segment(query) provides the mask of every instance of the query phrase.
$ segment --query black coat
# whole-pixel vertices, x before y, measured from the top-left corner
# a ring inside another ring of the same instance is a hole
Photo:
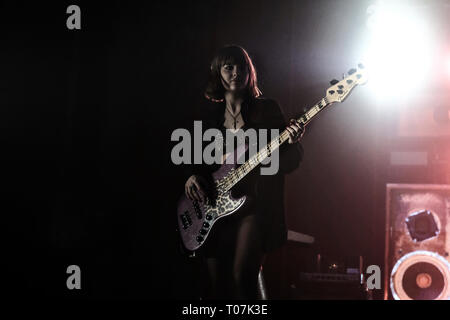
[[[256,192],[256,196],[253,209],[256,214],[260,215],[262,224],[264,239],[264,249],[266,252],[278,247],[286,241],[287,237],[287,230],[285,221],[284,198],[284,175],[291,172],[298,167],[303,155],[303,149],[300,143],[289,145],[287,142],[280,147],[279,154],[279,171],[274,175],[260,175],[260,168],[255,168],[252,172],[253,176],[257,175],[255,188]],[[242,106],[241,111],[245,124],[244,129],[252,128],[257,129],[279,129],[281,133],[285,129],[287,124],[280,108],[275,100],[264,98],[257,98],[246,101]],[[194,118],[202,121],[202,128],[203,132],[209,128],[216,128],[225,131],[223,126],[224,120],[225,106],[225,102],[212,102],[205,99],[204,103],[197,109],[197,113]],[[207,177],[213,172],[218,169],[220,165],[206,165],[186,165],[184,169],[185,180],[193,174],[198,174]],[[270,141],[270,130],[268,140]]]

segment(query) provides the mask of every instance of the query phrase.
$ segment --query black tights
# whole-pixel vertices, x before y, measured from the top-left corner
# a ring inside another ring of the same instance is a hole
[[[218,228],[214,241],[213,253],[206,258],[206,262],[209,275],[209,290],[205,297],[207,299],[257,299],[257,284],[259,271],[264,258],[262,235],[262,231],[256,215],[252,214],[235,220],[231,217],[224,217],[223,220],[231,218]]]

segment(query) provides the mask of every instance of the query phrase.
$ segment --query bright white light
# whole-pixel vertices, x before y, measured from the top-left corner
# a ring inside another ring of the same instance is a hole
[[[430,73],[432,61],[432,46],[431,31],[421,10],[405,4],[401,5],[379,1],[376,5],[370,6],[367,11],[369,16],[367,23],[372,38],[364,59],[370,72],[370,86],[374,91],[379,99],[406,98],[420,91],[420,87],[425,84]]]

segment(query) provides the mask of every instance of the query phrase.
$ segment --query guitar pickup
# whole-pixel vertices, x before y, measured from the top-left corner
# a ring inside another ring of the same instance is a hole
[[[180,215],[181,222],[183,226],[183,229],[187,229],[191,224],[192,226],[192,220],[190,216],[188,211],[185,211],[185,213]]]
[[[199,205],[198,201],[194,201],[193,203],[194,209],[198,219],[202,219],[202,211]]]

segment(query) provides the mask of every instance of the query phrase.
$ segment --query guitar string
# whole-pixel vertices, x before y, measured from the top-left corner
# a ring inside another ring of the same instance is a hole
[[[239,181],[240,178],[246,175],[249,171],[255,167],[261,162],[274,150],[278,147],[285,141],[288,139],[289,134],[286,129],[281,135],[274,139],[265,147],[260,150],[256,155],[251,158],[241,167],[235,171],[229,174],[225,179],[225,187],[228,189],[234,184]],[[269,147],[270,151],[267,150],[267,147]],[[253,165],[250,163],[253,162]]]
[[[251,170],[264,160],[275,148],[280,147],[288,138],[289,133],[285,129],[282,134],[278,137],[274,139],[264,148],[251,158],[242,166],[235,171],[230,173],[224,178],[222,179],[224,187],[228,190],[230,188],[249,172]],[[329,100],[325,97],[324,97],[304,114],[306,120],[302,119],[304,116],[300,117],[298,121],[305,125],[316,115],[328,105],[330,104]],[[348,91],[351,91],[355,87],[357,83],[355,81],[350,87]],[[269,146],[270,151],[266,150]],[[227,109],[229,113],[233,116],[229,110]],[[239,173],[242,172],[242,175]]]
[[[250,158],[245,164],[238,169],[240,171],[230,173],[229,175],[224,178],[225,182],[224,184],[226,188],[228,188],[233,185],[241,178],[241,174],[238,172],[244,171],[242,175],[243,177],[249,172],[244,172],[249,168],[253,169],[257,164],[252,166],[250,162],[255,160]],[[299,120],[297,120],[305,124],[308,122],[326,106],[329,104],[327,97],[324,97],[304,114],[306,117],[306,121],[302,121],[301,117]],[[266,148],[262,149],[256,156],[256,162],[258,163],[264,160],[268,155],[266,152]],[[349,92],[355,87],[357,83],[355,82],[349,86]],[[278,139],[275,139],[271,141],[269,148],[273,151],[273,147],[272,143]],[[264,159],[260,160],[257,158],[261,158],[257,155],[261,155]],[[279,147],[283,141],[274,147]],[[286,129],[281,136],[286,133]],[[233,116],[229,110],[227,109],[229,113]]]
[[[224,185],[227,189],[231,187],[250,171],[244,172],[249,169],[250,170],[257,166],[261,162],[271,153],[267,150],[267,146],[259,152],[251,158],[255,158],[257,159],[250,159],[242,166],[238,170],[231,173],[226,177],[224,179],[225,181]],[[288,139],[289,132],[286,129],[280,136],[272,140],[268,145],[272,152],[275,148],[279,147],[282,143]],[[252,166],[249,162],[252,160],[254,164]],[[282,142],[277,142],[278,139]],[[239,173],[243,170],[242,174]]]
[[[228,189],[234,185],[237,182],[258,164],[266,158],[270,152],[267,151],[266,148],[264,148],[253,157],[248,160],[244,165],[224,178],[224,186]],[[303,122],[300,118],[300,121],[304,124],[309,120],[316,114],[322,110],[324,106],[328,105],[328,100],[326,97],[322,99],[308,111],[305,113],[307,116],[307,121]],[[283,135],[289,135],[286,129],[280,136],[274,139],[268,144],[269,148],[272,151],[283,143],[280,138],[283,138]],[[252,165],[251,162],[255,163],[255,159],[251,159],[256,157],[256,165]],[[260,157],[257,155],[261,155],[264,159],[259,160]],[[277,142],[278,139],[281,142]]]
[[[268,145],[268,146],[271,151],[267,151],[265,147],[253,157],[248,160],[245,164],[235,171],[226,176],[223,180],[223,185],[228,189],[232,186],[248,173],[248,169],[252,169],[258,164],[266,158],[270,152],[281,145],[287,138],[288,137],[284,137],[289,134],[286,129],[280,136],[272,140]],[[330,103],[326,97],[322,99],[309,110],[305,113],[306,117],[306,121],[302,121],[301,117],[298,121],[299,121],[305,124],[314,116],[326,106]],[[263,158],[262,160],[258,158]],[[283,139],[284,141],[280,141]],[[354,85],[351,86],[354,87]],[[279,142],[276,141],[279,140]]]
[[[258,164],[254,165],[251,164],[256,162],[258,163],[262,161],[257,158],[265,158],[272,151],[276,148],[280,146],[288,137],[289,133],[286,129],[282,134],[274,139],[264,148],[254,156],[249,159],[245,164],[237,170],[244,171],[243,173],[246,174],[246,171],[250,168],[252,169]],[[234,171],[236,172],[231,173],[231,177],[232,183],[233,183],[235,179],[240,177],[240,176],[239,172]],[[271,151],[266,150],[268,146]]]

